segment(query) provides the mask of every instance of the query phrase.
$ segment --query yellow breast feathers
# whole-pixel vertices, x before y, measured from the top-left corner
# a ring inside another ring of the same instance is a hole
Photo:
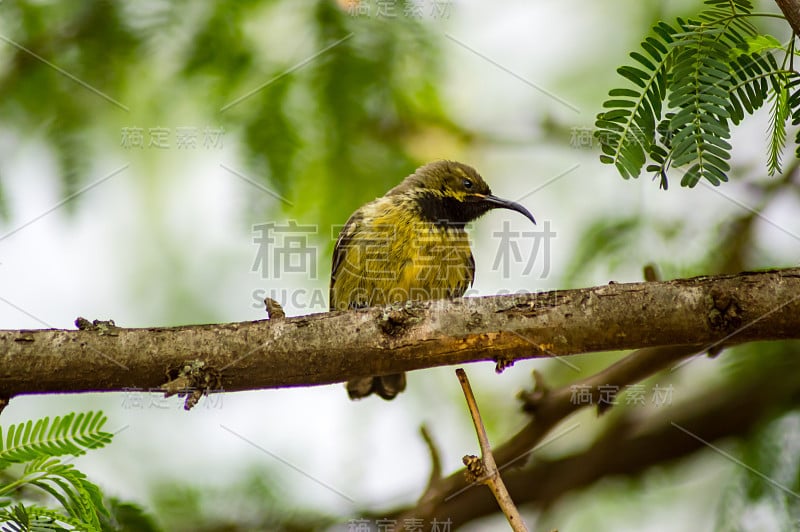
[[[355,212],[341,233],[335,249],[331,290],[331,309],[340,310],[412,300],[426,300],[461,296],[472,284],[474,277],[474,260],[470,249],[468,236],[463,227],[424,221],[413,215],[410,204],[380,198]]]

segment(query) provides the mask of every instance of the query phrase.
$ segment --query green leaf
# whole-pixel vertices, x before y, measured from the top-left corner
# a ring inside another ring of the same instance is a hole
[[[603,134],[601,162],[615,165],[623,178],[637,177],[643,167],[657,175],[661,188],[666,188],[666,173],[669,168],[680,168],[684,173],[680,182],[685,186],[694,186],[703,178],[716,185],[728,179],[730,152],[730,122],[738,124],[746,114],[751,114],[770,98],[774,103],[770,131],[770,151],[768,165],[771,174],[780,170],[780,152],[785,143],[785,123],[790,113],[794,121],[800,124],[800,89],[795,84],[787,93],[787,80],[798,75],[781,69],[772,53],[784,47],[771,35],[758,33],[751,20],[752,4],[745,0],[707,0],[705,10],[692,19],[677,19],[674,26],[661,21],[653,27],[654,35],[646,37],[641,44],[641,50],[629,53],[635,64],[621,66],[617,72],[633,86],[612,89],[596,124]],[[796,138],[800,157],[800,132]],[[670,111],[662,115],[665,104]]]
[[[797,493],[800,489],[800,455],[797,444],[800,433],[800,415],[796,411],[788,413],[761,426],[750,436],[732,450],[737,461],[747,466],[733,469],[734,478],[723,491],[722,500],[718,507],[717,531],[740,529],[747,516],[767,512],[775,530],[794,530],[798,522]]]
[[[769,175],[781,174],[782,169],[781,162],[782,154],[786,141],[787,132],[786,127],[786,123],[790,115],[788,90],[784,88],[783,90],[773,93],[769,124],[769,143],[768,160],[767,164]]]
[[[655,141],[655,125],[660,118],[662,107],[661,102],[664,96],[666,87],[665,81],[667,67],[672,53],[669,46],[675,30],[667,24],[660,23],[653,28],[658,37],[649,36],[642,43],[642,47],[649,57],[637,52],[632,52],[631,56],[640,66],[623,66],[618,69],[619,74],[641,90],[630,88],[614,88],[609,93],[610,98],[602,105],[610,110],[598,115],[596,126],[599,130],[594,134],[600,142],[603,155],[600,162],[615,165],[623,178],[638,177],[647,159],[647,153]]]
[[[28,479],[27,484],[34,486],[52,495],[62,506],[70,516],[80,520],[89,525],[96,530],[100,530],[100,517],[109,515],[103,503],[99,488],[88,480],[84,474],[77,470],[70,464],[64,464],[55,458],[42,458],[28,463],[25,468],[25,474]]]
[[[785,50],[785,48],[779,40],[773,36],[768,34],[762,34],[751,37],[747,41],[747,52],[761,55],[766,52],[769,52],[773,50]]]
[[[30,420],[8,427],[5,440],[3,438],[3,429],[0,427],[0,468],[4,468],[13,463],[23,463],[42,458],[58,456],[68,454],[76,456],[85,453],[87,449],[100,448],[111,442],[112,434],[101,431],[106,419],[102,411],[76,414],[72,413],[63,417],[56,417],[51,424],[48,416],[34,422]]]

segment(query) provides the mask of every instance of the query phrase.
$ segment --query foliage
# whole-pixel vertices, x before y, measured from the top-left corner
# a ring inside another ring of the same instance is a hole
[[[5,522],[3,530],[100,530],[103,522],[109,522],[111,515],[105,506],[100,489],[72,465],[57,458],[65,455],[78,456],[85,454],[87,450],[100,448],[110,443],[112,435],[101,430],[107,419],[101,411],[58,416],[51,421],[49,417],[10,426],[4,433],[0,428],[0,469],[7,469],[15,465],[22,466],[21,475],[8,475],[5,482],[0,487],[0,521]],[[34,494],[48,494],[60,504],[60,511],[50,509],[35,502],[29,503]]]
[[[66,461],[57,458],[65,455],[78,456],[111,443],[112,434],[101,430],[108,419],[99,412],[73,413],[51,420],[47,417],[35,421],[29,420],[0,430],[0,504],[0,523],[2,532],[72,530],[120,531],[133,530],[146,532],[162,530],[153,518],[137,505],[104,496],[99,487]],[[333,524],[331,517],[309,511],[297,511],[270,482],[272,475],[253,471],[241,485],[198,489],[186,486],[164,485],[158,489],[156,500],[160,514],[170,530],[234,530],[246,520],[239,511],[233,520],[229,512],[233,507],[247,512],[254,528],[276,530],[318,529]],[[59,504],[59,509],[50,508],[45,505],[49,498]],[[15,466],[21,469],[18,475],[8,471]]]
[[[717,531],[741,528],[743,523],[748,523],[752,529],[792,530],[800,521],[800,506],[796,503],[800,489],[800,412],[795,401],[784,410],[780,409],[761,422],[752,435],[738,444],[734,455],[745,465],[735,467],[730,484],[726,485],[717,512]],[[725,357],[722,367],[724,377],[733,385],[749,380],[761,372],[777,375],[794,375],[798,372],[797,355],[800,345],[798,341],[783,342],[762,342],[738,346],[730,355]],[[781,381],[776,379],[775,386],[781,386]],[[753,400],[761,399],[757,395]]]
[[[167,530],[178,532],[187,531],[201,532],[247,530],[297,531],[306,530],[324,530],[336,525],[336,518],[307,506],[308,500],[301,501],[287,493],[286,484],[277,472],[257,467],[251,467],[229,483],[216,482],[200,485],[190,485],[184,482],[167,482],[157,479],[153,491],[154,510]]]
[[[299,5],[281,0],[155,3],[142,7],[114,0],[98,0],[79,3],[4,3],[0,29],[10,39],[0,42],[0,108],[5,128],[21,135],[43,135],[60,163],[65,197],[87,183],[89,161],[107,146],[90,139],[99,132],[117,144],[120,131],[109,129],[112,124],[155,126],[165,109],[187,100],[211,123],[220,123],[238,141],[251,178],[288,199],[321,225],[342,221],[354,206],[384,191],[418,162],[409,141],[432,128],[457,137],[467,134],[444,113],[439,91],[439,45],[429,25],[411,18],[352,17],[344,2],[317,0]],[[729,178],[730,129],[759,108],[770,108],[767,166],[771,173],[780,173],[789,119],[800,124],[800,79],[789,62],[795,50],[756,29],[751,3],[743,0],[708,0],[707,10],[692,19],[658,23],[632,57],[635,64],[618,69],[630,85],[613,89],[597,121],[605,163],[615,164],[625,179],[652,171],[665,189],[670,168],[686,171],[681,184],[694,187],[702,178],[715,185]],[[136,505],[103,497],[98,488],[59,456],[77,455],[110,443],[111,435],[101,431],[105,416],[89,413],[15,425],[0,442],[0,517],[7,530],[99,529],[104,530],[158,530],[156,523]],[[332,525],[332,517],[295,510],[266,475],[257,475],[234,486],[166,486],[153,496],[159,518],[171,529],[310,529]],[[644,216],[623,216],[587,224],[577,252],[565,275],[569,284],[590,266],[630,264],[631,241],[649,236]],[[749,213],[695,264],[659,264],[668,276],[679,267],[707,274],[733,262],[731,249],[755,249],[751,239],[753,215]],[[781,447],[770,442],[785,426],[768,427],[745,443],[744,453],[762,452],[763,457],[745,454],[742,460],[769,474],[780,471]],[[730,529],[742,521],[742,513],[765,498],[756,474],[742,481],[749,503],[731,494],[732,505],[743,510],[730,515]],[[267,36],[276,33],[274,10],[292,10],[291,40],[275,48]],[[128,112],[85,90],[51,64],[132,106]],[[656,228],[663,239],[684,239],[673,226]],[[146,116],[129,101],[136,92],[153,116]],[[2,186],[5,175],[0,175],[0,218],[8,216]],[[792,463],[790,487],[798,490],[797,462]],[[230,508],[247,508],[251,521],[241,519]],[[354,195],[341,201],[342,181]],[[753,352],[748,360],[762,365],[761,353]],[[62,507],[58,511],[45,506],[52,497]],[[152,61],[154,52],[168,60]],[[21,475],[4,474],[19,467]]]
[[[615,165],[623,178],[638,177],[644,167],[660,179],[660,186],[666,190],[668,183],[667,172],[672,167],[682,172],[681,186],[694,187],[702,178],[715,185],[728,180],[730,152],[730,124],[734,125],[769,101],[771,105],[768,166],[770,174],[780,173],[782,149],[786,139],[786,123],[791,114],[794,123],[800,123],[800,74],[786,66],[794,52],[793,43],[786,49],[773,37],[759,33],[751,20],[758,16],[749,0],[706,0],[706,9],[695,18],[679,19],[672,24],[659,21],[641,44],[642,51],[630,52],[635,64],[620,67],[617,72],[633,85],[612,89],[597,119],[597,136],[602,148],[601,162]],[[780,66],[773,54],[782,50],[784,57]]]
[[[127,77],[116,75],[119,67],[133,62],[142,49],[143,38],[127,25],[122,3],[94,2],[55,5],[26,2],[3,3],[2,40],[0,44],[0,57],[8,68],[0,69],[0,112],[4,117],[4,127],[12,126],[20,131],[38,132],[51,144],[62,172],[64,195],[68,196],[76,191],[85,180],[84,174],[89,164],[91,151],[86,149],[88,130],[98,115],[90,111],[98,106],[98,102],[109,103],[90,90],[76,90],[76,79],[97,87],[105,94],[119,93]],[[110,105],[117,113],[120,108]]]
[[[16,532],[66,530],[79,530],[86,529],[87,523],[80,519],[65,516],[58,512],[39,506],[26,506],[20,503],[12,507],[0,510],[0,522],[4,523],[2,532]]]
[[[14,463],[21,463],[68,454],[78,456],[85,453],[87,449],[99,448],[110,442],[111,434],[100,431],[106,420],[102,412],[76,414],[72,413],[63,417],[57,416],[51,424],[48,416],[35,422],[29,420],[25,423],[10,426],[7,431],[4,446],[2,440],[2,428],[0,432],[0,468],[5,468]]]
[[[300,5],[280,0],[246,1],[228,0],[203,4],[183,2],[138,6],[117,0],[95,1],[54,5],[23,2],[3,5],[0,34],[9,37],[0,42],[0,112],[4,117],[3,128],[22,135],[37,135],[51,147],[61,170],[65,197],[91,181],[90,162],[120,145],[120,127],[155,127],[173,127],[199,122],[219,126],[241,149],[248,177],[287,199],[280,208],[302,210],[321,225],[343,222],[354,207],[391,187],[420,163],[409,148],[414,136],[433,129],[456,135],[463,133],[443,112],[437,81],[440,76],[438,44],[431,24],[413,17],[380,18],[349,13],[346,3],[318,0]],[[346,202],[324,202],[339,193],[343,180],[357,195]],[[0,181],[0,216],[6,211]],[[309,188],[316,193],[296,200]],[[166,60],[153,61],[154,51]]]
[[[101,516],[101,528],[104,532],[109,531],[158,532],[163,529],[157,524],[154,518],[139,505],[117,499],[112,497],[106,500],[109,511],[109,516]]]
[[[638,215],[613,219],[601,219],[589,224],[583,229],[576,248],[573,252],[573,256],[567,264],[562,274],[565,286],[575,286],[581,275],[586,273],[593,264],[603,264],[611,271],[622,262],[624,256],[623,250],[630,249],[632,240],[641,229],[643,221]]]

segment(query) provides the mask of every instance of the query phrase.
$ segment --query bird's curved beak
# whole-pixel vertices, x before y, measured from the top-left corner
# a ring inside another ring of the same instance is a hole
[[[490,205],[490,208],[503,208],[517,211],[536,224],[536,222],[532,214],[523,206],[518,203],[500,198],[490,194],[488,195],[478,195],[482,201]]]

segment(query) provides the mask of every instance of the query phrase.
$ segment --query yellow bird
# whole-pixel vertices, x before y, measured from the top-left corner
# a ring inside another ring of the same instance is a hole
[[[519,212],[535,223],[534,217],[526,208],[517,203],[496,197],[479,173],[468,165],[453,161],[442,160],[423,165],[383,196],[362,206],[352,214],[338,236],[333,255],[330,291],[330,310],[343,310],[382,305],[411,300],[427,300],[460,297],[474,282],[475,264],[465,226],[492,209],[505,208]],[[374,392],[388,401],[406,388],[405,373],[353,379],[346,384],[351,399],[360,399]]]

